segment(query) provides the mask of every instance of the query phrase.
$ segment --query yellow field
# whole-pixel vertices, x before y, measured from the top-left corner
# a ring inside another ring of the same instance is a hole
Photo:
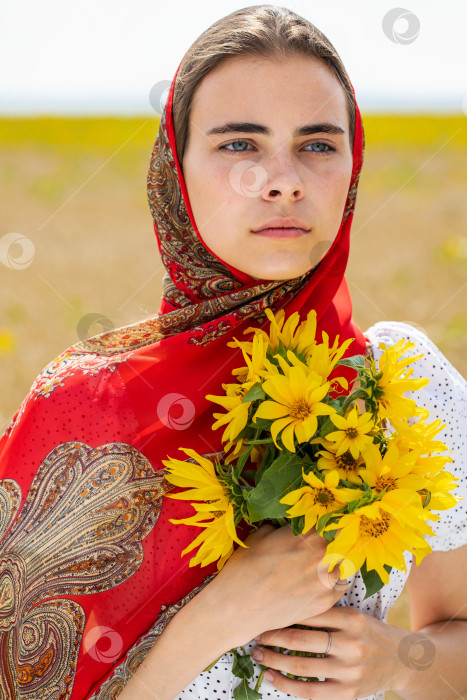
[[[128,119],[93,118],[0,120],[1,237],[10,232],[23,234],[33,242],[36,251],[32,263],[23,270],[11,269],[0,263],[1,289],[0,329],[1,379],[0,433],[19,404],[39,370],[60,351],[78,340],[77,325],[89,313],[101,314],[117,327],[158,310],[163,273],[146,198],[146,172],[159,121],[145,117]],[[354,302],[354,317],[364,330],[378,320],[403,320],[424,330],[459,370],[467,377],[467,117],[364,115],[366,153],[353,227],[353,243],[348,278]],[[390,614],[392,623],[408,627],[406,592]],[[94,323],[88,334],[100,333],[102,327]]]

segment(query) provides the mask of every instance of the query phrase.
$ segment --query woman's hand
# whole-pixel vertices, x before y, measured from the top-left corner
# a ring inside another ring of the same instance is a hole
[[[252,655],[262,665],[274,670],[272,680],[264,676],[276,689],[299,698],[312,698],[316,700],[352,700],[390,689],[396,684],[397,675],[404,670],[403,661],[399,654],[399,645],[408,631],[380,621],[354,608],[346,606],[336,606],[319,615],[303,619],[300,624],[316,627],[322,627],[324,631],[287,628],[270,630],[261,634],[259,644],[286,648],[291,650],[306,651],[324,654],[328,646],[329,636],[326,629],[332,633],[332,641],[329,653],[320,658],[295,656],[277,652],[260,646],[256,647]],[[301,681],[288,678],[282,673],[291,673],[298,676],[325,678],[324,682]],[[256,653],[262,650],[262,658]]]
[[[321,562],[326,551],[327,541],[316,533],[314,528],[304,535],[294,535],[290,526],[275,528],[270,524],[264,524],[246,539],[247,548],[239,547],[228,560],[223,568],[206,588],[209,598],[226,610],[235,623],[232,632],[234,636],[233,645],[241,646],[266,629],[286,627],[312,615],[317,615],[331,608],[342,596],[348,588],[348,581],[336,583],[340,573],[337,565],[331,573]]]

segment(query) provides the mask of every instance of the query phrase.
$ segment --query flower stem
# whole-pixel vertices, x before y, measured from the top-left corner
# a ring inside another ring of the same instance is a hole
[[[264,674],[264,670],[262,669],[256,684],[254,690],[256,691],[254,692],[259,692],[259,689],[263,680]]]

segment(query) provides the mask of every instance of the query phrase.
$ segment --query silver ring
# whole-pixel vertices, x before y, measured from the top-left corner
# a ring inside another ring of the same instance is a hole
[[[327,631],[329,636],[328,646],[325,652],[324,651],[324,655],[328,654],[330,650],[332,642],[332,636],[330,631],[329,630]]]

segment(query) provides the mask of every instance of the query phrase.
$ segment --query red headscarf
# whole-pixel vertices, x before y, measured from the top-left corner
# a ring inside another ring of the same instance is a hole
[[[363,128],[357,107],[351,184],[338,235],[328,253],[314,270],[288,281],[255,280],[216,257],[203,242],[196,227],[175,148],[172,108],[174,77],[151,157],[148,179],[148,194],[160,252],[166,271],[160,312],[145,320],[97,336],[70,347],[49,364],[37,378],[0,441],[0,680],[5,697],[115,698],[174,613],[212,579],[217,565],[188,567],[192,553],[181,558],[181,552],[198,533],[195,528],[171,524],[168,519],[188,517],[194,511],[188,502],[162,497],[173,488],[163,477],[162,460],[170,456],[184,459],[180,445],[206,455],[222,451],[221,431],[212,431],[214,405],[204,396],[222,393],[222,383],[232,382],[232,369],[244,363],[240,350],[226,347],[231,338],[252,339],[242,331],[252,325],[268,328],[265,307],[284,308],[286,316],[298,310],[303,320],[310,309],[317,309],[318,327],[333,337],[356,338],[347,354],[362,353],[366,340],[351,319],[351,302],[344,276],[348,256],[350,230],[363,154]]]

